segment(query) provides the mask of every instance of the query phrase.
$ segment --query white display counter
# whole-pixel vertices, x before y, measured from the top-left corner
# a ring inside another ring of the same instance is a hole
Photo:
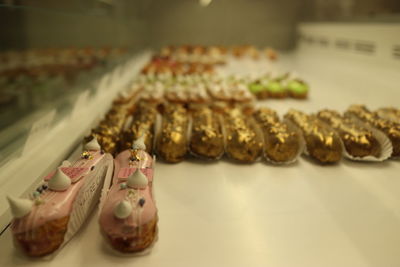
[[[0,266],[121,266],[174,266],[227,266],[231,267],[248,266],[353,266],[400,266],[399,248],[400,244],[400,161],[390,160],[380,163],[363,163],[344,160],[336,165],[322,166],[302,156],[297,163],[286,166],[274,166],[261,162],[249,165],[242,165],[223,160],[214,163],[192,160],[173,165],[157,162],[154,183],[155,195],[159,212],[159,239],[150,254],[138,257],[118,257],[108,250],[100,234],[95,212],[74,239],[70,242],[50,261],[34,261],[24,258],[13,249],[11,234],[8,229],[0,238]],[[357,61],[351,62],[315,52],[302,51],[302,54],[283,56],[272,68],[283,70],[295,70],[311,84],[309,100],[267,100],[261,103],[278,110],[281,115],[290,108],[296,108],[308,112],[314,112],[322,108],[331,108],[342,111],[352,103],[363,103],[374,109],[381,106],[399,105],[400,91],[391,72],[373,72],[374,68],[363,71],[364,66]],[[252,63],[241,62],[242,67]]]

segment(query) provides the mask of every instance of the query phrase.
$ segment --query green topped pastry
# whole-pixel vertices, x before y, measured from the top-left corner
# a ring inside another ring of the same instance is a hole
[[[283,85],[281,81],[279,79],[270,80],[266,87],[267,93],[268,91],[268,96],[272,98],[283,98],[287,97],[287,93],[288,94],[286,89]]]
[[[254,82],[254,83],[249,84],[249,86],[248,86],[251,93],[256,94],[262,91],[263,89],[263,85],[259,84],[261,83]]]
[[[267,97],[266,90],[265,86],[261,83],[258,81],[254,81],[248,85],[248,87],[251,93],[255,95],[258,99],[265,99]]]
[[[309,87],[305,82],[299,79],[295,79],[290,81],[289,81],[287,85],[287,89],[291,97],[299,99],[303,99],[307,98]]]

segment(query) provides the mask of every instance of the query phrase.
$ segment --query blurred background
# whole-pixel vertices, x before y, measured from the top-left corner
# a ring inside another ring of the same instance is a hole
[[[0,19],[2,25],[0,34],[1,38],[0,50],[33,48],[99,46],[121,46],[137,49],[145,46],[156,47],[173,44],[191,43],[208,45],[219,44],[223,45],[250,44],[257,46],[269,45],[279,49],[290,49],[294,47],[296,25],[300,22],[400,22],[400,2],[395,0],[228,0],[91,0],[52,1],[48,0],[1,0]]]

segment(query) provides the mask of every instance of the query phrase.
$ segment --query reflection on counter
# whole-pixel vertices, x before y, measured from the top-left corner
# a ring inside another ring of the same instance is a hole
[[[78,87],[82,87],[98,75],[105,71],[119,60],[126,52],[123,48],[65,48],[63,49],[34,49],[22,51],[8,51],[0,53],[0,129],[5,127],[14,122],[26,114],[46,105],[72,91]]]

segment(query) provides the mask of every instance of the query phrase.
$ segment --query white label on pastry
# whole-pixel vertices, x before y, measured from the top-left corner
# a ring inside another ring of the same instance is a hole
[[[95,169],[85,177],[84,184],[80,190],[73,205],[73,209],[71,213],[67,228],[67,231],[65,235],[63,245],[69,241],[79,229],[98,202],[99,200],[104,180],[109,180],[108,176],[112,176],[113,165],[113,161],[112,157],[107,153],[102,160],[97,164],[95,165]]]

